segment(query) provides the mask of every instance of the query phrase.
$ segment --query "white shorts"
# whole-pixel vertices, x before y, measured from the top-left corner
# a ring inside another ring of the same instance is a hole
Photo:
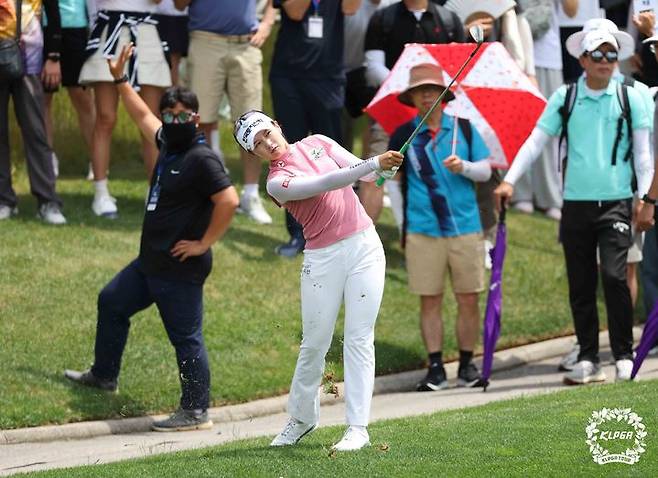
[[[139,84],[166,88],[172,85],[170,71],[156,26],[151,24],[143,23],[137,26],[137,44],[136,48],[137,58],[137,79]],[[107,27],[101,35],[101,47],[90,57],[85,61],[80,74],[79,83],[83,85],[99,82],[113,82],[113,78],[110,73],[107,60],[103,55],[102,47],[105,43],[107,32]],[[130,43],[130,32],[128,26],[123,26],[116,46],[115,57],[119,55],[124,45]]]

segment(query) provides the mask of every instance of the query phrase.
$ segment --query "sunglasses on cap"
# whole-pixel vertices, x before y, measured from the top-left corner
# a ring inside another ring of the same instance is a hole
[[[599,50],[595,50],[591,52],[586,52],[584,55],[590,57],[593,62],[597,63],[601,63],[603,61],[604,57],[608,63],[614,63],[618,61],[618,51],[610,51],[604,52]]]
[[[162,112],[162,119],[163,123],[168,124],[175,123],[179,123],[179,124],[191,122],[194,118],[197,113],[183,111],[177,114],[169,112]]]

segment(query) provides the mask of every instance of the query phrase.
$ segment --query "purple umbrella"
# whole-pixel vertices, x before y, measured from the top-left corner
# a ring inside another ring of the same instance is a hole
[[[483,340],[483,345],[484,349],[482,366],[481,383],[485,392],[489,384],[489,378],[491,374],[492,363],[497,341],[500,334],[502,307],[502,277],[503,267],[506,250],[506,227],[505,222],[506,210],[504,204],[500,212],[495,245],[490,251],[490,255],[492,260],[492,266],[489,290],[486,307],[484,323]]]
[[[634,379],[649,351],[655,345],[658,338],[658,302],[656,302],[645,324],[639,345],[636,349],[636,354],[634,360],[631,379]]]

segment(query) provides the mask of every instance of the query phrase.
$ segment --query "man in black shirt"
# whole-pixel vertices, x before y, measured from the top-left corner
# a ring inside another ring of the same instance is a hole
[[[111,280],[98,296],[98,318],[94,366],[83,372],[67,370],[64,375],[77,383],[116,392],[122,355],[128,335],[131,316],[155,303],[159,310],[170,341],[175,348],[181,381],[182,392],[179,409],[166,420],[154,423],[153,429],[157,431],[192,430],[212,427],[208,414],[210,379],[208,361],[202,333],[202,288],[212,266],[211,247],[227,230],[240,200],[219,158],[207,144],[199,130],[198,99],[191,91],[178,87],[167,89],[160,102],[161,122],[131,87],[123,69],[133,50],[127,45],[116,62],[110,63],[110,69],[126,108],[145,138],[152,138],[160,152],[152,177],[144,218],[139,256]]]
[[[271,90],[274,112],[286,138],[291,144],[304,138],[310,134],[323,134],[341,143],[341,113],[344,102],[345,78],[343,65],[344,15],[353,15],[358,9],[362,0],[273,0],[274,7],[281,9],[281,24],[274,49],[270,77]],[[285,257],[294,257],[305,248],[302,226],[286,211],[286,223],[290,238],[288,243],[278,246],[274,252]]]
[[[429,0],[404,0],[377,11],[370,20],[365,40],[366,77],[370,86],[379,88],[402,53],[406,43],[441,44],[456,42],[461,43],[465,41],[464,25],[455,13]],[[368,214],[375,222],[378,218],[382,208],[383,188],[376,187],[374,183],[359,182],[359,196]],[[371,157],[385,152],[388,148],[388,137],[379,124],[373,122],[370,129],[370,142],[363,157]],[[398,190],[391,190],[397,184],[389,181],[387,185],[398,227],[401,227],[401,198]]]

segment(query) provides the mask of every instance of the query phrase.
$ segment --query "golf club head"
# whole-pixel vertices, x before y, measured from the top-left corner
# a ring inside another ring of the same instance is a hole
[[[479,46],[484,40],[484,31],[482,27],[478,24],[471,27],[470,26],[469,32],[471,36]]]

